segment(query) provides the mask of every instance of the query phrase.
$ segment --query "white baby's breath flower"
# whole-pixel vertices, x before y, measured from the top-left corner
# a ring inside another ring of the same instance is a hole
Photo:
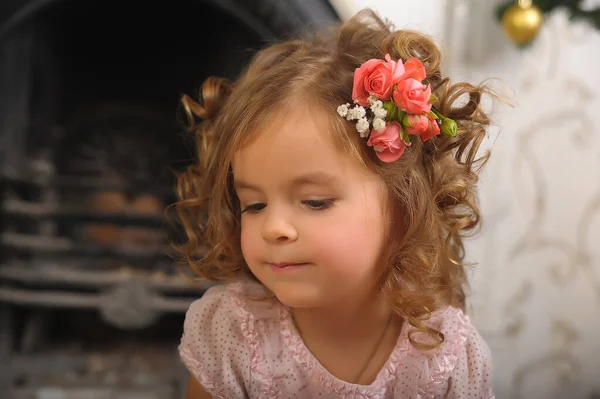
[[[379,101],[377,96],[376,98],[375,94],[374,96],[372,93],[368,98],[367,101],[372,105],[374,102]]]
[[[377,108],[373,110],[373,108],[371,108],[375,117],[378,118],[384,119],[387,115],[387,111],[385,108],[381,107],[382,108]]]
[[[342,104],[344,105],[340,105],[337,109],[338,114],[342,117],[346,117],[349,111],[349,105],[351,104]]]
[[[350,109],[347,116],[347,120],[358,120],[365,117],[366,113],[366,109],[361,106],[355,106],[354,108]]]
[[[365,118],[360,118],[356,124],[356,128],[359,133],[361,138],[365,138],[368,136],[369,128],[369,123],[367,119]]]
[[[373,121],[373,128],[378,131],[381,131],[385,129],[386,125],[384,120],[376,117]]]
[[[374,110],[379,108],[383,108],[383,102],[380,100],[376,100],[371,103],[371,110],[375,111]]]

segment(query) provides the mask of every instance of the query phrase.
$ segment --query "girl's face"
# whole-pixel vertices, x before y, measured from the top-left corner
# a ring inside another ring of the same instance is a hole
[[[355,159],[344,154],[335,145],[327,130],[328,122],[326,116],[298,110],[287,115],[283,123],[274,123],[248,146],[236,153],[232,165],[236,192],[241,204],[241,244],[244,257],[253,274],[276,295],[282,303],[291,307],[316,307],[332,305],[341,301],[354,300],[372,290],[382,271],[380,263],[386,233],[385,204],[386,193],[381,182],[373,173],[363,170]]]

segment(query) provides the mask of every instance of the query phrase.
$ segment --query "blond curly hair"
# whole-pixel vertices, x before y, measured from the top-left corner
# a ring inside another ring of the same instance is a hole
[[[379,283],[396,313],[415,327],[409,338],[415,347],[427,349],[438,347],[444,339],[441,333],[426,326],[424,320],[437,310],[449,305],[464,308],[467,284],[464,260],[464,237],[477,231],[481,220],[475,191],[479,171],[489,156],[488,152],[477,155],[490,120],[479,104],[486,88],[463,82],[453,83],[442,75],[440,51],[432,39],[415,31],[395,30],[392,25],[367,8],[343,24],[304,40],[290,40],[270,45],[258,52],[240,77],[234,82],[212,76],[203,83],[199,102],[184,95],[182,102],[196,141],[197,160],[178,176],[178,202],[174,205],[188,240],[177,248],[183,262],[202,278],[217,281],[253,277],[241,254],[239,204],[233,187],[231,165],[233,154],[246,145],[263,126],[298,99],[310,100],[331,115],[331,127],[344,149],[380,178],[388,189],[394,228],[389,243],[388,266]],[[383,58],[388,52],[393,59],[405,60],[415,57],[421,60],[427,71],[426,83],[431,85],[438,100],[434,105],[444,115],[457,121],[458,129],[456,137],[438,136],[426,142],[415,140],[400,159],[391,163],[383,163],[358,135],[353,124],[338,116],[335,108],[351,99],[354,70],[370,58]],[[427,343],[413,338],[422,331],[430,338]]]

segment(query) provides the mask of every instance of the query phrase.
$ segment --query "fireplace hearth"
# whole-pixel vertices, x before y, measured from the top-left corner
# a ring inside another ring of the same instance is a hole
[[[210,74],[234,78],[256,50],[268,42],[298,32],[308,24],[336,20],[336,14],[326,0],[238,0],[183,0],[153,3],[136,1],[4,0],[0,12],[0,398],[148,398],[165,399],[180,398],[188,377],[176,354],[185,310],[210,284],[190,283],[170,256],[169,244],[182,238],[165,220],[165,207],[174,201],[174,174],[192,160],[191,144],[178,121],[178,100],[182,94],[196,95],[202,81]]]

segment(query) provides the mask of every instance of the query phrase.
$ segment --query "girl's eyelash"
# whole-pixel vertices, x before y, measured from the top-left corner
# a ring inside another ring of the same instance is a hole
[[[334,201],[333,199],[327,199],[323,200],[306,200],[301,202],[305,205],[306,205],[312,209],[317,210],[324,210],[329,208],[333,205]]]
[[[256,213],[260,211],[266,207],[266,204],[262,203],[255,203],[257,204],[253,204],[246,207],[241,211],[242,214],[247,212],[252,213]]]
[[[333,199],[326,199],[324,200],[306,200],[302,201],[303,205],[307,206],[313,210],[324,210],[329,208],[333,205],[334,201]],[[257,213],[263,210],[267,206],[266,203],[257,203],[255,204],[249,205],[242,210],[241,209],[241,213]]]

